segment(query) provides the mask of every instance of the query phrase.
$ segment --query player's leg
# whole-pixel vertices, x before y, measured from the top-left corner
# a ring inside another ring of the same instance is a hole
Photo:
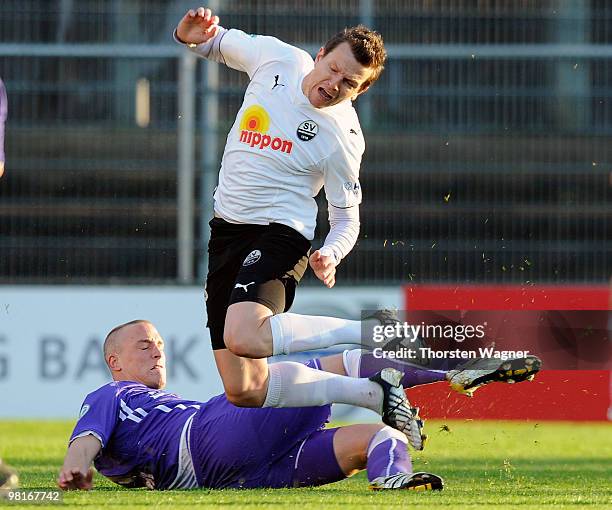
[[[215,360],[229,400],[236,405],[252,407],[294,407],[317,406],[332,403],[344,403],[364,407],[381,414],[385,403],[385,389],[377,382],[366,379],[358,379],[312,369],[296,362],[281,362],[268,365],[267,359],[252,359],[236,355],[228,349],[219,348],[224,344],[213,341]],[[213,338],[219,338],[223,329],[211,314],[209,305],[209,327]],[[268,308],[258,303],[243,302],[231,306],[244,305],[251,305],[263,315],[272,313]],[[265,297],[270,298],[270,293],[266,292]],[[224,329],[228,328],[227,320]]]
[[[443,485],[441,477],[427,473],[413,473],[405,436],[392,428],[378,424],[359,424],[339,428],[316,431],[301,444],[295,456],[290,484],[284,485],[293,487],[316,486],[334,482],[367,468],[371,487],[377,489],[407,489],[422,490],[441,489]],[[274,472],[291,466],[280,464],[273,467],[271,481],[275,479]]]
[[[294,229],[278,223],[260,227],[250,245],[250,250],[240,262],[229,300],[225,322],[224,343],[236,355],[258,358],[328,347],[335,344],[360,343],[362,322],[331,317],[311,316],[288,313],[294,298],[296,288],[307,268],[310,243]],[[379,324],[378,320],[372,318],[372,325]]]
[[[333,402],[350,404],[365,407],[381,414],[383,411],[384,391],[379,383],[367,379],[356,379],[309,368],[299,363],[291,362],[282,362],[268,365],[267,359],[254,359],[237,356],[228,349],[220,348],[222,343],[213,341],[215,359],[228,399],[237,406],[252,407],[300,407],[325,405]],[[224,329],[209,311],[209,327],[213,338],[218,338]]]
[[[322,370],[330,372],[358,378],[369,377],[386,367],[394,368],[404,374],[401,381],[404,388],[408,388],[420,385],[446,380],[448,372],[439,370],[432,370],[390,359],[374,357],[371,352],[358,349],[351,349],[339,354],[323,357],[318,360]]]
[[[303,407],[320,406],[333,403],[343,403],[362,407],[373,410],[382,416],[385,422],[411,435],[415,449],[422,449],[421,425],[415,413],[409,406],[399,381],[399,373],[396,380],[386,380],[387,375],[378,374],[370,379],[358,379],[317,370],[296,362],[281,362],[268,365],[266,360],[258,360],[238,357],[227,350],[216,350],[215,357],[228,399],[235,405],[243,407]]]
[[[285,312],[274,315],[261,309],[256,302],[233,303],[228,310],[226,343],[233,352],[240,355],[259,358],[325,348],[341,344],[360,344],[362,336],[362,322],[332,317],[303,315]]]
[[[383,389],[382,416],[383,422],[403,432],[414,449],[422,451],[426,437],[422,432],[423,423],[418,414],[418,408],[411,407],[400,383],[401,373],[395,370],[386,368],[368,379],[358,379],[323,371],[315,359],[305,365],[297,363],[276,363],[269,366],[270,376],[272,382],[278,369],[281,375],[300,374],[300,379],[292,381],[289,377],[278,386],[290,382],[286,390],[289,396],[282,396],[285,405],[273,405],[277,407],[289,407],[288,403],[305,400],[318,402],[346,403],[378,411],[369,404],[371,397],[368,387],[354,384],[357,380],[368,384],[374,382]],[[270,381],[268,392],[264,406],[268,406],[273,395],[278,394],[278,388]]]
[[[299,363],[285,362],[268,365],[267,359],[251,359],[237,356],[227,349],[221,348],[223,344],[217,340],[223,330],[223,325],[219,323],[219,314],[215,312],[209,298],[209,326],[212,338],[216,364],[222,379],[227,397],[234,405],[248,407],[296,407],[317,406],[333,403],[345,403],[370,409],[384,416],[389,423],[400,428],[405,426],[404,414],[410,417],[411,413],[405,398],[400,402],[399,387],[367,379],[358,379],[313,369]]]
[[[269,365],[265,359],[250,359],[237,356],[226,349],[214,350],[215,360],[224,385],[225,392],[229,401],[240,407],[299,407],[320,406],[332,403],[343,403],[368,408],[379,414],[383,413],[384,390],[379,383],[368,379],[358,379],[326,372],[310,368],[300,363],[290,362],[282,362]]]
[[[237,406],[288,407],[318,406],[336,402],[365,407],[381,414],[385,422],[401,430],[415,421],[397,378],[388,370],[369,379],[357,379],[311,369],[299,363],[283,362],[267,366],[266,360],[242,359],[240,354],[253,357],[248,346],[262,329],[265,318],[282,311],[291,305],[297,283],[306,269],[309,243],[294,230],[283,225],[255,226],[228,226],[219,222],[211,222],[215,227],[211,237],[207,294],[208,323],[218,368],[228,397]],[[242,233],[241,238],[252,238],[247,245],[251,251],[243,258],[245,246],[231,236],[221,236],[227,231]],[[233,242],[237,245],[238,257],[226,247]],[[414,448],[420,448],[420,435]],[[247,229],[243,232],[238,232],[239,228]],[[229,283],[235,275],[235,283]]]
[[[401,381],[403,387],[407,388],[430,383],[447,380],[453,389],[457,392],[471,396],[475,390],[484,385],[493,382],[512,382],[531,381],[541,368],[541,360],[535,356],[530,356],[504,361],[482,358],[465,362],[456,369],[448,371],[428,369],[395,360],[374,357],[373,353],[358,349],[345,351],[341,354],[320,358],[318,362],[322,370],[354,377],[369,377],[385,367],[392,367],[404,374]]]
[[[286,408],[298,408],[324,405],[334,403],[343,403],[368,408],[380,414],[384,422],[406,433],[415,449],[423,449],[422,421],[418,418],[418,410],[411,408],[399,382],[401,376],[398,372],[394,380],[389,382],[387,370],[376,375],[370,379],[360,379],[334,374],[293,362],[284,362],[268,365],[266,360],[243,358],[236,356],[226,349],[215,350],[215,358],[228,400],[235,405],[243,407]]]
[[[251,359],[237,356],[227,349],[213,350],[217,368],[222,380],[225,393],[229,401],[240,407],[262,407],[265,401],[268,390],[268,364],[266,359]]]
[[[336,374],[345,375],[356,378],[364,377],[364,373],[360,369],[360,356],[365,352],[358,349],[355,350],[345,351],[341,354],[328,356],[310,360],[306,363],[310,366],[315,366],[321,370]],[[427,436],[423,434],[423,422],[419,415],[419,409],[416,407],[411,407],[407,397],[405,402],[410,408],[412,416],[407,427],[402,430],[408,439],[412,447],[418,450],[423,449],[424,442]],[[390,368],[395,368],[399,373],[403,374],[401,381],[406,382],[410,387],[420,384],[425,384],[429,382],[434,382],[433,379],[439,380],[439,374],[435,373],[429,375],[429,371],[420,367],[411,366],[400,364],[395,364]],[[380,363],[380,370],[386,367],[385,363]]]
[[[396,430],[386,426],[374,425],[355,425],[339,428],[334,437],[334,452],[339,465],[348,476],[358,470],[366,468],[371,489],[442,490],[444,481],[436,475],[421,472],[417,473],[413,472],[411,459],[408,451],[406,437]]]

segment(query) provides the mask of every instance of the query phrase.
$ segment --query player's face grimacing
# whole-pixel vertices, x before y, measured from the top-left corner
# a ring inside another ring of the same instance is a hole
[[[164,388],[166,384],[166,362],[163,340],[154,326],[149,323],[137,323],[123,328],[117,332],[116,347],[116,353],[110,357],[109,363],[112,371],[114,380],[125,380],[139,382],[151,388],[158,389]]]
[[[372,69],[362,65],[356,60],[348,43],[343,42],[326,55],[322,47],[316,57],[314,69],[305,77],[302,87],[304,93],[315,108],[322,108],[332,106],[348,98],[354,100],[357,96],[366,91],[369,86],[363,86],[372,73]]]

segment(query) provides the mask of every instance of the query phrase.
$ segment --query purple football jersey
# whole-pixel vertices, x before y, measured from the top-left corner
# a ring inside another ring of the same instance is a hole
[[[4,143],[5,123],[7,118],[8,110],[8,103],[6,91],[4,84],[0,78],[0,163],[5,161]]]
[[[127,487],[145,486],[157,489],[188,488],[196,487],[197,483],[189,449],[191,423],[194,415],[205,405],[199,402],[182,399],[174,394],[150,388],[140,383],[128,381],[108,383],[87,396],[81,408],[80,417],[70,438],[71,443],[77,437],[92,434],[102,442],[102,449],[94,463],[99,472],[117,483]]]
[[[125,487],[147,487],[153,489],[185,489],[199,487],[221,488],[288,487],[329,483],[345,477],[336,460],[333,445],[334,429],[322,430],[330,418],[331,406],[292,408],[240,408],[231,404],[223,393],[205,402],[185,400],[174,394],[149,388],[139,382],[123,381],[108,383],[87,396],[81,408],[80,416],[70,439],[92,434],[100,440],[103,448],[94,463],[100,473]],[[310,360],[305,365],[320,369],[317,360]]]

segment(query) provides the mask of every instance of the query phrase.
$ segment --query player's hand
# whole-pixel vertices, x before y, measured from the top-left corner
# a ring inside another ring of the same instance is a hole
[[[312,269],[315,274],[328,288],[332,288],[335,284],[336,262],[333,256],[322,255],[319,249],[310,255],[309,262]]]
[[[83,469],[76,467],[67,468],[65,465],[61,470],[58,479],[58,486],[63,490],[91,490],[93,486],[93,475],[94,473],[93,468]]]
[[[216,35],[219,30],[218,24],[219,20],[218,16],[213,16],[211,10],[200,6],[197,10],[190,9],[181,20],[177,27],[177,35],[180,40],[189,44],[198,44],[205,43]]]

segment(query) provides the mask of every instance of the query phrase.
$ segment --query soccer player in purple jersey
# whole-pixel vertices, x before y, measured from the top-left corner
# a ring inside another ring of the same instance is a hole
[[[413,473],[405,434],[383,424],[361,424],[329,429],[324,428],[330,416],[331,405],[295,408],[239,408],[229,402],[224,394],[205,402],[186,400],[163,390],[166,383],[166,364],[163,339],[149,321],[133,321],[118,326],[109,333],[104,344],[104,356],[114,381],[89,394],[83,403],[58,480],[61,489],[91,489],[93,473],[91,461],[103,475],[125,487],[147,487],[151,489],[222,488],[270,488],[312,486],[335,482],[367,467],[371,489],[442,489],[442,478],[429,473]],[[369,353],[354,348],[341,354],[311,360],[305,364],[315,370],[352,377],[366,377],[392,366],[402,371],[402,383],[406,388],[447,379],[453,388],[464,393],[496,379],[494,370],[475,370],[471,362],[465,368],[446,372],[375,358]],[[466,382],[457,385],[457,377]]]
[[[5,86],[1,78],[0,81],[0,177],[2,177],[4,172],[5,162],[4,138],[5,130],[5,123],[7,118],[8,112],[8,101]]]
[[[3,81],[0,78],[0,177],[4,174],[5,158],[4,143],[5,123],[7,118],[8,108],[8,103],[6,91]],[[0,489],[5,489],[16,488],[18,481],[17,472],[0,459]]]
[[[82,406],[58,480],[61,489],[92,489],[93,483],[92,460],[100,473],[124,487],[147,487],[151,489],[226,488],[268,488],[316,486],[341,480],[366,467],[371,489],[443,489],[443,479],[430,473],[414,473],[407,447],[408,439],[403,433],[383,424],[361,424],[329,429],[323,428],[329,419],[331,406],[291,408],[239,408],[230,403],[224,394],[205,402],[186,400],[163,390],[166,382],[166,364],[163,339],[149,321],[135,321],[113,328],[104,342],[104,357],[114,380],[87,396]],[[309,368],[332,373],[348,374],[343,362],[348,356],[339,355],[308,361]]]
[[[8,109],[8,104],[6,90],[2,79],[0,79],[0,176],[1,178],[4,172],[5,160],[4,141],[5,125]],[[0,458],[0,489],[6,489],[16,487],[18,478],[14,470],[2,462]]]

